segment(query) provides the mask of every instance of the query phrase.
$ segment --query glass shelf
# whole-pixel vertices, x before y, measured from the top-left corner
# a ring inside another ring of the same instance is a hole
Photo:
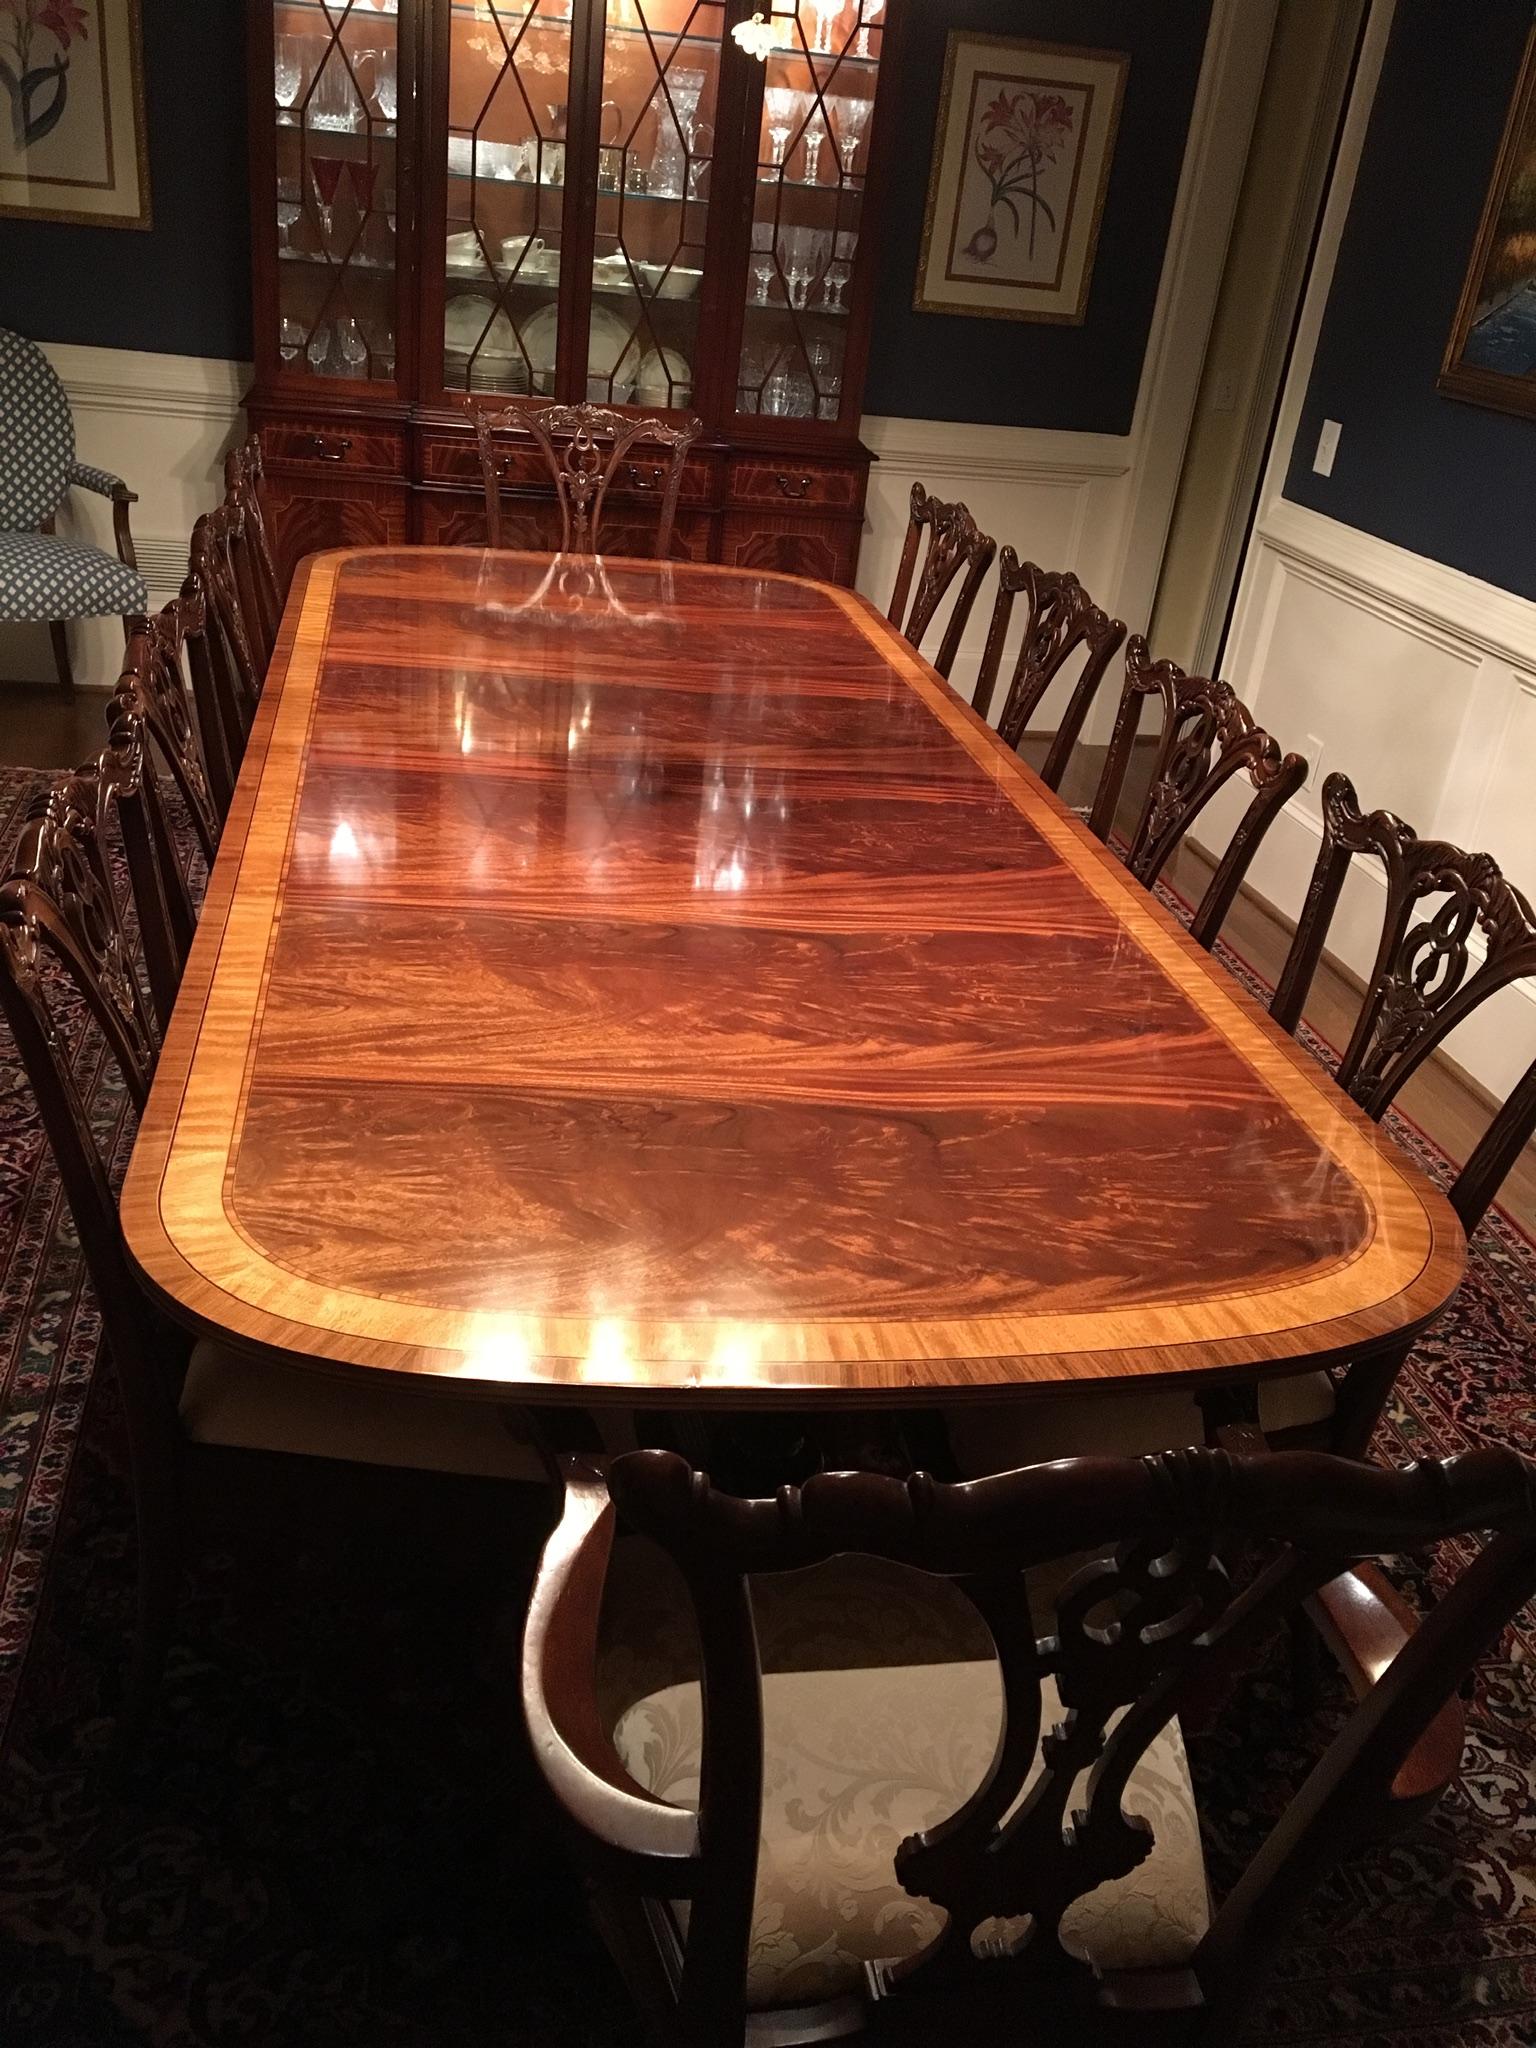
[[[564,183],[498,176],[490,173],[448,169],[447,176],[451,182],[461,185],[473,183],[483,189],[506,188],[535,193],[563,194],[566,188]],[[677,206],[684,203],[684,195],[642,192],[629,187],[606,189],[600,187],[596,195],[599,201],[616,201],[623,199],[626,204]],[[687,196],[687,204],[701,207],[707,205],[708,194],[692,193]],[[460,225],[469,225],[467,216],[459,215],[450,217]]]

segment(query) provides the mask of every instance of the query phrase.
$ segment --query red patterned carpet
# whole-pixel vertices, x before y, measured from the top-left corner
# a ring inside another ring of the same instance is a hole
[[[637,2029],[566,1868],[519,1731],[511,1678],[522,1599],[544,1511],[495,1487],[214,1453],[196,1503],[189,1593],[157,1723],[127,1776],[107,1767],[112,1707],[128,1644],[133,1561],[111,1374],[92,1375],[96,1323],[15,1058],[0,1026],[0,1723],[11,1712],[0,1783],[0,2048],[504,2048],[629,2048]],[[1253,2039],[1380,2048],[1532,2048],[1536,2027],[1536,1615],[1530,1612],[1478,1677],[1464,1782],[1424,1826],[1345,1870],[1320,1893],[1285,1957]],[[1405,1372],[1378,1449],[1392,1460],[1504,1442],[1536,1455],[1536,1249],[1497,1214],[1483,1226],[1458,1306]],[[1298,1719],[1278,1655],[1194,1751],[1218,1891],[1317,1754],[1336,1705]],[[12,837],[32,778],[0,772],[0,836]],[[1401,1126],[1396,1135],[1435,1173],[1446,1162]],[[107,1129],[120,1120],[114,1095],[96,1098]]]

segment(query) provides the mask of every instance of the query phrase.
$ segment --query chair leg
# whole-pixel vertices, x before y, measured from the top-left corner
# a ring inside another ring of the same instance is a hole
[[[65,621],[49,621],[49,627],[58,679],[62,695],[67,699],[74,696],[74,682]]]

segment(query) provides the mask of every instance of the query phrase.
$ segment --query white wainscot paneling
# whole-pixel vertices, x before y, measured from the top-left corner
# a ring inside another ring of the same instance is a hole
[[[878,459],[871,471],[857,588],[883,610],[889,602],[907,524],[911,486],[918,481],[939,498],[964,500],[981,527],[1025,558],[1055,568],[1076,570],[1101,604],[1114,609],[1122,530],[1128,513],[1133,443],[1122,437],[871,416],[862,422],[862,437]],[[975,685],[995,593],[995,577],[990,575],[979,597],[950,680],[968,702]],[[924,651],[936,649],[947,613],[934,625]]]
[[[47,353],[64,382],[74,414],[79,457],[122,476],[140,499],[131,509],[132,532],[153,605],[173,596],[184,575],[192,522],[222,496],[222,458],[239,431],[241,398],[249,377],[245,366],[232,362],[46,343]],[[117,620],[72,621],[68,631],[77,685],[111,687],[121,668],[122,633]],[[0,680],[45,681],[55,674],[47,628],[4,626],[0,628]],[[76,488],[59,513],[59,528],[113,550],[111,508],[106,500]]]
[[[1280,500],[1255,535],[1224,671],[1263,725],[1286,747],[1309,753],[1309,738],[1322,742],[1314,777],[1277,820],[1251,869],[1251,886],[1291,921],[1297,916],[1320,844],[1320,790],[1328,772],[1348,773],[1364,806],[1396,810],[1422,834],[1490,852],[1519,889],[1536,896],[1536,811],[1530,799],[1531,765],[1536,758],[1536,605]],[[1502,1097],[1536,1056],[1536,986],[1526,982],[1453,1034],[1449,1052],[1481,1085]],[[1375,869],[1357,862],[1335,920],[1332,950],[1357,975],[1368,974],[1380,935],[1384,885]],[[1219,849],[1242,805],[1242,790],[1233,790],[1214,809],[1202,843]]]

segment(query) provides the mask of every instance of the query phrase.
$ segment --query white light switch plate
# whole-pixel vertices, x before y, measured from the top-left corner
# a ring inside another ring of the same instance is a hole
[[[1341,423],[1333,420],[1325,420],[1319,436],[1313,467],[1315,472],[1325,477],[1331,476],[1341,436]]]

